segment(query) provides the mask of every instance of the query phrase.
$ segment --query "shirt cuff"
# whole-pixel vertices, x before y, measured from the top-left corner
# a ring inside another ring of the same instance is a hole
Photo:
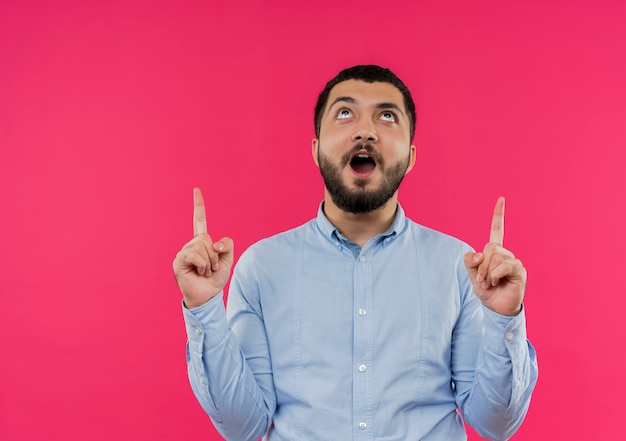
[[[208,343],[215,343],[223,341],[226,337],[228,326],[225,315],[223,296],[223,291],[202,305],[188,310],[183,301],[182,306],[183,314],[187,335],[190,342],[194,342],[201,345],[205,341]]]
[[[505,356],[512,356],[517,352],[516,349],[526,343],[526,323],[525,314],[523,306],[519,314],[513,317],[501,315],[483,306],[484,340],[489,351],[498,355]]]

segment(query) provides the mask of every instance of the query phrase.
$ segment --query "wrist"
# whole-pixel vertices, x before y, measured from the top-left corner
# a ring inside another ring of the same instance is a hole
[[[209,297],[203,300],[193,299],[189,299],[185,297],[183,297],[183,306],[187,309],[194,309],[203,306],[216,296],[217,295]]]
[[[521,303],[515,307],[505,307],[507,308],[499,307],[493,307],[487,304],[483,304],[486,308],[502,316],[509,317],[514,317],[520,314],[523,308]]]

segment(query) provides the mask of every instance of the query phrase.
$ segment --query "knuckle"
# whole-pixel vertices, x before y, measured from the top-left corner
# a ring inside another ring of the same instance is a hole
[[[172,264],[176,267],[180,265],[185,263],[187,259],[187,254],[188,254],[187,250],[183,249],[178,252]]]
[[[503,261],[504,260],[502,255],[497,254],[493,256],[491,260],[493,266],[501,264]]]

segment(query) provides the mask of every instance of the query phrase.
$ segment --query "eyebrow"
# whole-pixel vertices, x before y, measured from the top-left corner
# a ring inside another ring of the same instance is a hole
[[[403,115],[405,114],[400,107],[396,104],[392,102],[383,102],[376,104],[376,109],[393,109],[399,112]],[[348,96],[339,96],[333,101],[329,107],[330,109],[339,102],[345,102],[354,104],[358,102],[355,98]]]

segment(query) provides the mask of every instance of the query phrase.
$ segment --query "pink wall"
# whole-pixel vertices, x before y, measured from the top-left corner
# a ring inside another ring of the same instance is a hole
[[[295,1],[231,2],[119,0],[103,2],[2,0],[0,14],[0,440],[141,440],[218,439],[187,385],[180,297],[171,273],[171,259],[191,234],[191,188],[201,185],[208,200],[211,233],[234,237],[238,255],[253,241],[310,219],[322,196],[322,182],[310,156],[313,101],[326,80],[343,67],[361,62],[390,66],[413,90],[418,106],[418,164],[401,188],[401,200],[411,218],[482,247],[487,237],[492,205],[499,194],[507,196],[507,244],[525,263],[530,273],[527,308],[530,336],[539,353],[540,378],[529,415],[516,440],[570,439],[624,439],[622,404],[626,366],[624,327],[624,190],[626,186],[626,3],[618,1],[405,1],[316,1],[305,7]]]

